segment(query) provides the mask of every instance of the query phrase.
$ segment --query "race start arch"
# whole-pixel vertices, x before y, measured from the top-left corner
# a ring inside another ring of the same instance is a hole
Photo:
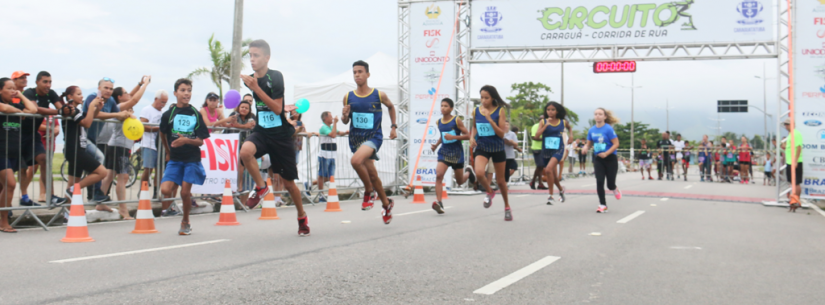
[[[791,82],[793,62],[811,56],[825,57],[825,34],[813,43],[815,36],[796,39],[790,35],[815,26],[814,20],[791,18],[799,12],[801,18],[825,18],[825,0],[755,0],[591,0],[470,0],[436,1],[398,0],[399,101],[400,137],[404,143],[399,152],[399,179],[409,184],[416,175],[421,175],[426,184],[434,180],[435,154],[429,151],[429,144],[437,141],[440,136],[435,124],[440,115],[440,99],[449,97],[456,101],[456,110],[469,119],[472,106],[470,87],[472,64],[517,63],[559,63],[570,62],[708,60],[777,58],[779,103],[776,110],[778,118],[787,115],[795,94]],[[822,76],[819,83],[825,84],[825,68],[817,74],[801,69],[795,83],[802,78]],[[811,54],[801,54],[804,47],[792,49],[792,41],[813,44]],[[825,89],[822,85],[819,100],[806,101],[805,105],[822,100]],[[825,154],[825,150],[810,152],[807,146],[803,154]],[[825,181],[825,163],[822,175],[819,181]],[[825,33],[825,21],[820,32]],[[821,193],[825,197],[825,182]],[[781,134],[777,123],[776,134]]]

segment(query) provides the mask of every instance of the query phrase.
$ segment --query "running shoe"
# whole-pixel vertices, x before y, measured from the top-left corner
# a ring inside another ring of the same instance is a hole
[[[655,179],[651,176],[649,176],[649,180],[653,180]]]
[[[492,204],[493,198],[495,197],[495,193],[494,192],[492,193],[487,193],[487,195],[485,197],[483,204],[484,208],[489,208]]]
[[[474,183],[476,182],[476,178],[475,173],[473,169],[474,168],[467,166],[469,167],[466,167],[465,171],[469,172],[469,174],[468,179],[470,183]]]
[[[508,206],[505,210],[505,221],[512,221],[513,219],[511,212],[511,210]]]
[[[543,185],[540,185],[536,188],[539,190],[548,190],[548,187],[547,187]]]
[[[443,214],[444,212],[443,207],[439,202],[435,201],[434,203],[433,201],[432,208],[439,214]]]
[[[608,207],[604,205],[600,205],[598,209],[597,208],[597,213],[606,213],[608,209]]]
[[[322,193],[319,198],[319,203],[327,203],[327,200],[325,196],[324,197]]]
[[[311,191],[311,186],[310,182],[304,182],[304,186],[306,191],[305,194],[307,198],[311,198],[311,194],[310,189]]]
[[[362,210],[365,211],[369,210],[373,208],[375,199],[373,195],[367,196],[365,194],[364,199],[364,200],[362,203]]]
[[[265,186],[263,188],[259,188],[256,186],[253,192],[252,192],[247,200],[247,206],[249,209],[253,209],[257,207],[265,195],[269,193],[269,189],[265,182]]]
[[[51,201],[50,205],[52,205],[53,204],[58,206],[63,204],[66,203],[67,199],[66,198],[62,198],[52,195],[51,197]]]
[[[180,214],[180,212],[179,212],[170,206],[170,208],[164,211],[162,211],[161,216],[162,217],[170,217],[175,216]]]
[[[299,236],[309,236],[310,234],[310,229],[308,226],[308,220],[307,215],[303,217],[298,219],[299,228],[298,232]]]
[[[613,193],[616,199],[619,200],[622,198],[622,194],[620,190],[618,188],[615,190],[613,190]]]
[[[394,206],[394,202],[393,200],[388,198],[388,202],[389,202],[388,206],[384,207],[382,207],[382,216],[384,223],[388,225],[392,220],[392,210]]]
[[[189,223],[181,223],[181,228],[178,233],[180,235],[186,236],[187,235],[191,235],[191,227]]]
[[[561,188],[559,193],[560,197],[560,203],[564,203],[566,199],[565,196],[565,188]]]
[[[553,203],[555,200],[553,196],[554,195],[549,195],[549,198],[548,196],[546,204],[549,205],[553,205]]]
[[[100,203],[112,201],[110,197],[105,195],[99,194],[98,194],[93,197],[92,202]]]
[[[535,190],[536,189],[534,180],[533,183],[532,181],[529,185],[532,190]]]
[[[19,203],[20,206],[42,206],[39,204],[34,202],[30,199],[26,199],[26,200],[21,199]]]
[[[700,178],[700,182],[704,182],[705,181],[704,178]]]

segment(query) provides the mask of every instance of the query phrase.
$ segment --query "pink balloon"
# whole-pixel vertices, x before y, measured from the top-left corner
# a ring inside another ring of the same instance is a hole
[[[241,100],[241,96],[239,92],[237,90],[231,89],[225,95],[224,99],[224,103],[227,109],[234,108],[235,108],[239,105]]]

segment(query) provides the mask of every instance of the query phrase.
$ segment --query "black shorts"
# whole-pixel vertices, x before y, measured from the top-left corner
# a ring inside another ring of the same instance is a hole
[[[488,160],[491,159],[493,160],[493,163],[501,163],[506,161],[506,154],[503,150],[498,152],[486,152],[479,149],[475,149],[473,156],[475,157],[480,156],[487,158]]]
[[[129,173],[129,169],[127,165],[129,164],[130,160],[131,153],[129,149],[121,147],[113,146],[107,146],[105,153],[105,167],[110,170],[114,170],[116,174],[125,174]]]
[[[803,174],[803,163],[799,162],[795,171],[796,185],[800,185],[802,180]],[[791,184],[791,166],[787,166],[785,170],[786,174],[786,178],[789,184],[790,182]]]
[[[579,154],[578,157],[580,163],[586,163],[587,155],[588,154]]]
[[[68,162],[68,175],[75,177],[83,177],[83,172],[90,173],[97,169],[101,164],[91,155],[84,149],[80,148],[75,152],[66,154],[65,157]]]
[[[739,164],[742,165],[749,165],[752,163],[749,161],[739,161]]]
[[[764,172],[765,177],[769,179],[772,179],[773,177],[773,173],[771,172]]]
[[[506,159],[506,163],[505,168],[507,170],[518,170],[518,165],[515,159]]]
[[[294,180],[298,179],[298,175],[294,142],[292,138],[284,138],[282,139],[269,137],[260,133],[253,133],[246,138],[246,142],[252,142],[256,147],[255,159],[259,158],[266,154],[269,155],[271,164],[270,168],[275,174],[279,174],[283,178],[289,180]]]
[[[37,132],[33,137],[23,136],[23,140],[21,142],[21,152],[22,162],[20,162],[20,166],[27,167],[35,165],[35,157],[38,155],[47,153],[46,152],[42,142],[42,136]],[[33,139],[33,141],[29,139]]]
[[[19,169],[19,159],[15,158],[4,158],[0,157],[0,171],[4,170],[11,169],[16,173]]]
[[[454,170],[463,169],[464,167],[464,162],[456,163],[452,163],[442,160],[438,160],[439,163],[442,163],[447,165]]]

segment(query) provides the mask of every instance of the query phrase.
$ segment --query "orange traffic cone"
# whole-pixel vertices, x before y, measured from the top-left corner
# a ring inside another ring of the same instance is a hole
[[[154,217],[151,202],[151,194],[148,189],[148,182],[142,182],[141,191],[139,198],[139,204],[136,217],[135,229],[130,233],[135,234],[142,234],[159,233],[155,228]]]
[[[66,231],[66,236],[60,241],[63,242],[69,243],[86,242],[93,242],[94,240],[89,236],[82,195],[81,194],[81,190],[79,183],[75,183],[70,210],[70,214]]]
[[[442,200],[449,199],[446,186],[443,183],[442,186]]]
[[[337,187],[333,176],[330,177],[329,187],[327,201],[327,206],[325,212],[341,212],[338,194],[337,193]]]
[[[259,220],[275,220],[280,219],[277,214],[275,199],[273,192],[271,179],[272,178],[268,179],[269,185],[268,184],[269,189],[269,193],[263,198],[261,217],[260,215]]]
[[[417,204],[422,204],[426,203],[425,201],[423,187],[421,179],[421,176],[419,175],[416,180],[414,184],[414,198],[412,203]]]
[[[223,226],[228,226],[241,225],[237,221],[235,211],[230,182],[227,178],[221,206],[219,221],[216,225]]]

